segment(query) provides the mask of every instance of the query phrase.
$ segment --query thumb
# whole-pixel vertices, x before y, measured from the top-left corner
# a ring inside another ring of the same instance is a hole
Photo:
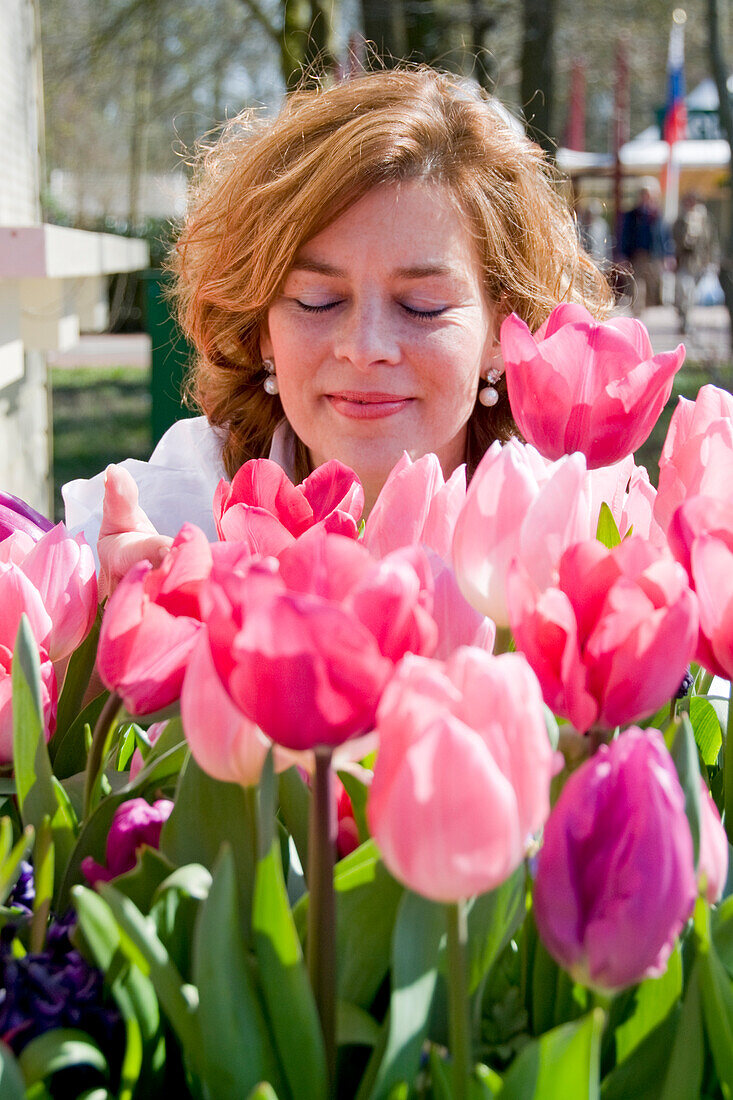
[[[107,467],[105,474],[105,492],[103,502],[103,510],[99,538],[114,534],[133,531],[143,532],[152,534],[156,533],[154,526],[138,503],[138,488],[132,476],[123,467],[112,464]]]

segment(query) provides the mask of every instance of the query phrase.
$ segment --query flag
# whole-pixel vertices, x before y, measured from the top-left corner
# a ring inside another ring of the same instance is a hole
[[[687,120],[685,99],[684,52],[684,22],[675,20],[672,26],[669,43],[667,66],[667,95],[663,126],[663,139],[671,145],[686,136],[687,128]]]

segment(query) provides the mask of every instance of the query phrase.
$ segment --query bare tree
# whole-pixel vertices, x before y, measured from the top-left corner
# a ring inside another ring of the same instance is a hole
[[[552,156],[555,150],[555,143],[552,138],[555,72],[554,43],[556,0],[523,0],[523,23],[521,65],[521,104],[524,111],[530,136]]]

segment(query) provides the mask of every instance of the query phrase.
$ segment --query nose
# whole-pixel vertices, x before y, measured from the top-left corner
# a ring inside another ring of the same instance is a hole
[[[343,312],[334,340],[334,354],[337,360],[347,362],[361,370],[367,370],[376,365],[397,365],[401,358],[397,319],[393,314],[394,304],[380,300],[376,295],[362,300],[353,300]]]

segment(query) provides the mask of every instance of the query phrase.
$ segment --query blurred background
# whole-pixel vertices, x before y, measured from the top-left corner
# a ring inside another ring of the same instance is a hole
[[[327,81],[346,77],[366,64],[423,60],[474,79],[499,97],[555,162],[577,216],[578,233],[614,284],[620,309],[642,316],[659,351],[685,339],[689,354],[676,391],[694,393],[705,380],[731,385],[730,310],[733,306],[733,194],[731,187],[733,24],[732,0],[690,0],[681,8],[657,0],[439,0],[0,0],[0,105],[7,149],[0,175],[0,486],[61,516],[60,485],[127,456],[146,458],[163,431],[180,413],[180,385],[190,353],[167,312],[161,264],[186,204],[188,150],[246,106],[272,113],[303,74]],[[655,438],[644,457],[653,473]]]

